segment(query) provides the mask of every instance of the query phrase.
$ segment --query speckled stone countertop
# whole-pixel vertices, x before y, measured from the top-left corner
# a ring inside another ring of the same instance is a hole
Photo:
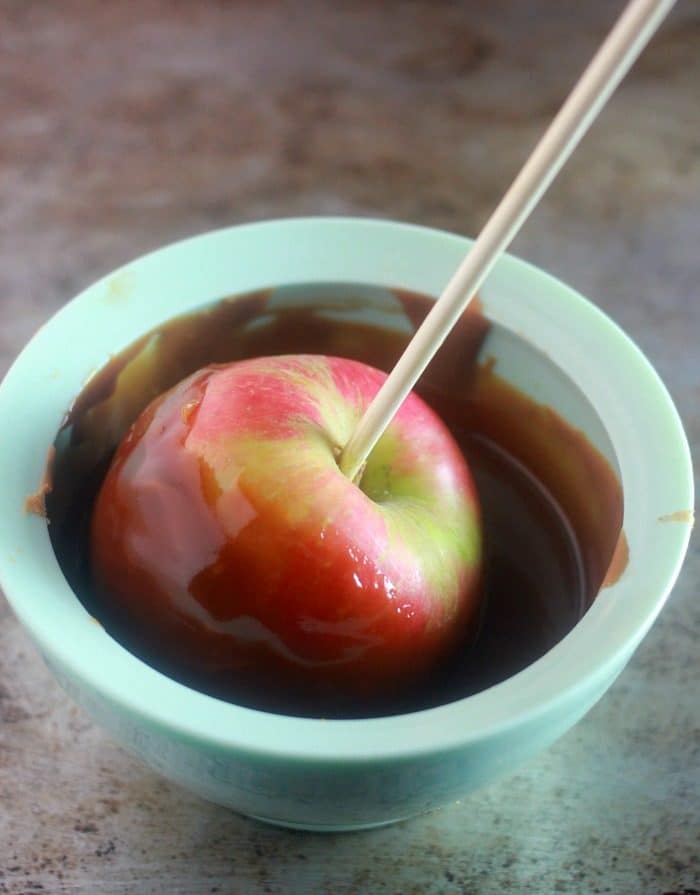
[[[474,234],[613,19],[618,2],[382,3],[170,2],[109,3],[0,0],[0,374],[39,325],[78,290],[126,259],[184,235],[243,220],[314,213],[364,214],[406,219]],[[698,692],[700,545],[695,536],[682,576],[660,619],[612,690],[569,734],[514,776],[440,812],[368,834],[318,836],[269,829],[199,800],[160,779],[105,738],[56,686],[0,595],[0,893],[334,893],[609,893],[649,895],[700,889],[700,746]],[[574,285],[612,315],[647,352],[671,390],[700,457],[700,252],[700,6],[684,0],[527,226],[513,249]]]

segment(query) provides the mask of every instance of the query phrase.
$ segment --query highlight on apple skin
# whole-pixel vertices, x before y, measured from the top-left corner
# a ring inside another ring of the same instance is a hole
[[[357,361],[313,355],[291,355],[248,360],[203,368],[154,400],[133,424],[116,453],[96,501],[91,526],[92,576],[107,619],[117,619],[150,652],[184,673],[230,683],[232,690],[269,703],[289,698],[313,701],[372,699],[400,693],[421,680],[459,645],[476,617],[480,592],[481,558],[480,510],[473,481],[459,448],[438,416],[414,393],[408,397],[371,454],[357,483],[346,479],[336,459],[363,412],[387,376]]]

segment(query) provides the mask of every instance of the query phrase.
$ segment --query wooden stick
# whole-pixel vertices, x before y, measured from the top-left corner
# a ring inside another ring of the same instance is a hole
[[[367,457],[418,379],[495,263],[513,239],[539,200],[674,4],[675,0],[632,0],[626,8],[510,187],[385,382],[366,411],[344,449],[339,462],[341,470],[353,481],[361,471]]]

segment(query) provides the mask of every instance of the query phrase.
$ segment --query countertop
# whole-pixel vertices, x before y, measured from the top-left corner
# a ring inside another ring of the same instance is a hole
[[[338,213],[393,217],[475,234],[616,14],[620,3],[478,2],[235,2],[46,3],[0,0],[0,375],[38,326],[85,285],[129,258],[185,235],[240,221],[290,215]],[[695,536],[681,577],[663,614],[611,691],[570,733],[513,776],[441,811],[371,833],[322,836],[269,829],[196,798],[161,779],[110,742],[54,683],[0,594],[0,893],[9,893],[366,893],[611,893],[649,895],[700,889],[700,744],[698,690],[700,543]],[[700,255],[700,6],[682,1],[513,246],[514,251],[570,282],[618,321],[647,353],[670,389],[700,457]]]

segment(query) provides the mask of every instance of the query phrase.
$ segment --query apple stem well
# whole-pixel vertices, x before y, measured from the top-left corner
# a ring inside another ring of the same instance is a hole
[[[415,384],[500,256],[507,248],[596,117],[673,6],[676,0],[632,0],[625,9],[520,171],[385,382],[364,414],[342,453],[339,465],[342,472],[354,483],[364,462]]]

